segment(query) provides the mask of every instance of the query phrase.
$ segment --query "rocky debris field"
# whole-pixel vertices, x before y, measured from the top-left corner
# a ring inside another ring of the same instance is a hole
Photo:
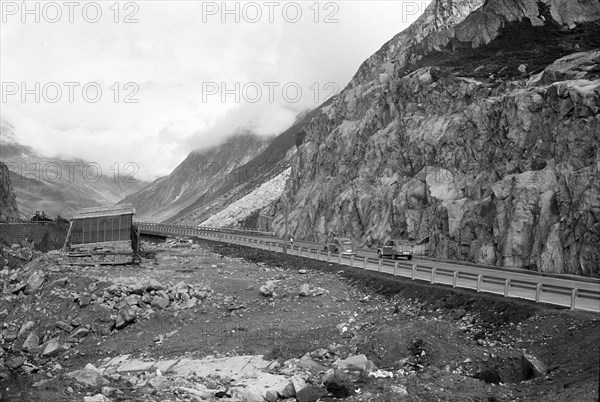
[[[0,243],[0,252],[4,259],[2,267],[6,269],[10,267],[17,267],[26,262],[30,261],[34,258],[38,258],[43,254],[39,251],[34,249],[34,244],[24,241],[19,244],[13,244],[9,246]]]
[[[184,239],[159,244],[143,243],[144,258],[140,266],[62,266],[57,251],[35,256],[30,261],[20,258],[19,246],[3,248],[0,275],[0,393],[2,401],[302,401],[458,401],[538,400],[543,401],[598,401],[600,317],[596,314],[577,312],[522,301],[429,285],[321,262],[234,245]]]

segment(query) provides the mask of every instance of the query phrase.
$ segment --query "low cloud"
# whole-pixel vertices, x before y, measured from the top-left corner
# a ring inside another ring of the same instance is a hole
[[[276,135],[291,125],[299,113],[317,106],[346,85],[362,61],[418,16],[404,14],[407,8],[402,2],[338,2],[328,8],[321,1],[317,24],[310,3],[301,3],[303,18],[295,24],[274,15],[273,24],[264,19],[254,24],[242,19],[236,24],[230,16],[223,24],[219,14],[205,16],[202,9],[208,2],[139,2],[135,15],[139,22],[131,24],[114,23],[106,2],[102,22],[92,24],[79,20],[72,23],[22,22],[12,17],[2,24],[1,77],[3,89],[15,90],[9,83],[26,83],[25,89],[30,91],[23,102],[21,91],[9,96],[7,91],[3,91],[1,117],[14,125],[18,141],[48,156],[76,157],[106,165],[116,162],[135,162],[140,166],[139,177],[147,181],[169,173],[193,150],[217,144],[242,129],[261,135]],[[325,16],[334,16],[338,23],[324,23]],[[35,83],[39,83],[39,101],[35,100]],[[57,99],[57,88],[63,95],[54,103],[48,101]],[[102,95],[96,99],[98,87]]]

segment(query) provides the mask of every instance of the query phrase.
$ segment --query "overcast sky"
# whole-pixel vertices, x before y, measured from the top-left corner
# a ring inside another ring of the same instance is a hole
[[[192,1],[78,2],[28,2],[26,11],[20,1],[2,1],[0,72],[2,84],[1,117],[14,125],[18,141],[50,156],[78,157],[108,166],[133,162],[139,166],[138,178],[146,180],[169,174],[192,150],[216,144],[240,128],[249,129],[260,135],[275,135],[289,127],[298,113],[317,106],[346,85],[363,61],[418,17],[429,2],[395,1],[219,2]]]

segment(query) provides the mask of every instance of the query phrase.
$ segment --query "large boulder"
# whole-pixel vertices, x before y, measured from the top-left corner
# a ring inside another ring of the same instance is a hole
[[[115,321],[115,329],[122,329],[136,320],[136,311],[131,307],[128,306],[120,308],[118,312]]]
[[[26,339],[23,343],[22,345],[22,349],[26,351],[31,351],[39,345],[39,341],[40,341],[39,337],[36,333],[32,332],[30,332]]]
[[[305,297],[310,296],[311,292],[310,293],[310,288],[308,284],[302,284],[300,288],[298,294],[303,297]]]
[[[33,321],[26,321],[21,327],[18,332],[17,336],[21,339],[26,338],[31,331],[32,331],[35,326],[35,322]]]
[[[358,355],[354,355],[342,360],[337,360],[334,364],[338,369],[343,370],[357,371],[370,372],[376,370],[375,365],[363,354]]]
[[[42,356],[45,357],[55,357],[59,355],[65,351],[69,349],[68,348],[61,344],[58,339],[55,338],[47,342],[43,347]]]
[[[523,377],[527,379],[535,378],[544,376],[547,372],[547,368],[545,364],[540,360],[534,356],[529,354],[523,353],[522,358],[522,365]]]
[[[264,284],[266,285],[261,286],[259,290],[262,296],[269,297],[273,295],[275,286],[275,282],[273,281],[268,281]]]
[[[35,292],[40,289],[43,285],[46,279],[46,277],[44,273],[40,271],[35,271],[37,272],[32,273],[27,281],[27,284],[25,290],[25,294],[31,294]]]
[[[101,387],[110,383],[105,377],[104,379],[102,372],[93,365],[88,363],[83,369],[71,372],[67,374],[67,376],[73,378],[78,382],[85,385],[92,387]]]
[[[157,295],[153,297],[151,301],[151,305],[152,307],[164,309],[168,307],[170,302],[168,298],[166,298]]]
[[[165,290],[166,286],[160,282],[153,278],[151,278],[145,283],[145,287],[147,291],[158,290]]]

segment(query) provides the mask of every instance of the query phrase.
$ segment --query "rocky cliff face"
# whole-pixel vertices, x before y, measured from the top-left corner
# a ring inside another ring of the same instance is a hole
[[[445,2],[434,0],[424,15],[412,27],[395,37],[364,63],[346,89],[305,127],[306,137],[298,149],[286,191],[277,206],[273,226],[280,235],[283,231],[285,203],[290,205],[290,226],[297,237],[318,238],[330,232],[351,236],[368,247],[390,236],[429,240],[429,252],[437,257],[545,271],[592,275],[600,274],[600,126],[600,3],[581,0],[547,1],[465,1]]]
[[[13,191],[8,168],[4,163],[0,162],[0,222],[8,222],[19,221],[19,213],[16,200],[16,197]]]

